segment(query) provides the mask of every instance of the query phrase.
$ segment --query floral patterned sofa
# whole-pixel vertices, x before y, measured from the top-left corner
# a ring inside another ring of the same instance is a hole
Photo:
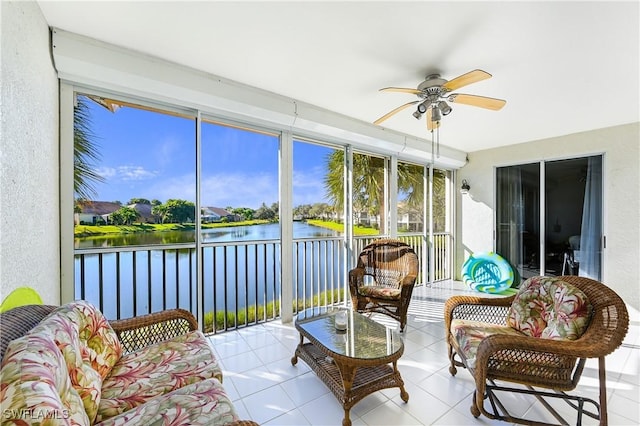
[[[222,385],[222,372],[207,339],[197,328],[197,323],[190,313],[178,309],[110,323],[97,308],[84,301],[76,301],[56,308],[24,335],[8,342],[0,369],[1,387],[2,424],[83,425],[152,425],[160,424],[183,425],[256,425],[252,421],[241,421]]]

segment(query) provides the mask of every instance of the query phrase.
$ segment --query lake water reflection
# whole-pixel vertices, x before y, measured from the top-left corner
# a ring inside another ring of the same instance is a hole
[[[81,250],[76,254],[75,269],[75,289],[77,298],[84,298],[96,304],[102,302],[104,314],[111,319],[128,317],[173,307],[189,309],[195,305],[196,252],[194,248],[163,250],[159,247],[144,250],[80,255]],[[201,232],[204,243],[224,243],[204,248],[202,262],[205,312],[231,310],[255,303],[261,304],[277,299],[281,289],[279,275],[280,225],[270,224],[206,229]],[[294,238],[318,238],[301,244],[294,254],[296,267],[294,290],[298,297],[322,291],[319,284],[342,287],[343,253],[340,240],[327,238],[340,236],[338,232],[300,222],[294,222]],[[84,249],[143,245],[148,246],[194,242],[195,231],[170,231],[83,238],[75,240],[76,249]],[[243,242],[247,245],[225,245],[224,242]],[[85,289],[79,288],[84,281]]]
[[[128,234],[105,235],[77,238],[74,241],[76,249],[144,245],[164,245],[186,243],[193,243],[195,239],[195,231],[189,230],[186,231],[143,232]],[[218,242],[276,240],[280,239],[280,227],[279,223],[245,226],[231,226],[227,227],[203,229],[201,233],[203,243]],[[309,224],[305,222],[294,222],[293,226],[294,238],[311,238],[340,236],[338,232]]]

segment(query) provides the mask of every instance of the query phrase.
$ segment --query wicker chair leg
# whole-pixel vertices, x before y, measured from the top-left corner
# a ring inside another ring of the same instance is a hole
[[[606,426],[608,423],[607,406],[606,383],[605,356],[603,356],[598,358],[599,368],[599,390],[600,420],[599,422],[600,426]]]
[[[450,362],[450,364],[449,371],[452,376],[455,376],[457,374],[456,363],[454,359],[455,353],[453,349],[452,345],[448,344],[448,355]]]

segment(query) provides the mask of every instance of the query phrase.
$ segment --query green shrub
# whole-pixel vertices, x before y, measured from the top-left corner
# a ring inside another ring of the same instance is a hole
[[[223,311],[216,312],[215,317],[215,330],[220,331],[230,329],[277,318],[280,314],[280,302],[276,301],[267,303],[266,308],[261,305],[257,307],[252,306],[247,309],[239,310],[236,318],[236,313],[231,311],[227,312],[226,319]],[[293,309],[297,312],[302,310],[305,306],[324,306],[339,302],[344,300],[341,289],[335,289],[332,291],[324,292],[307,299],[305,304],[303,299],[299,299],[293,302]],[[209,333],[214,331],[214,312],[207,312],[204,316],[204,332]]]

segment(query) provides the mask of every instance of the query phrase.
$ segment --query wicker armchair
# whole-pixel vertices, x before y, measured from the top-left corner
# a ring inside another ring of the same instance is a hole
[[[475,362],[465,359],[458,341],[452,332],[452,320],[457,319],[478,321],[489,326],[505,326],[508,311],[516,295],[504,298],[490,298],[463,296],[452,296],[445,304],[445,322],[451,375],[456,375],[456,367],[466,367],[474,377],[476,387],[471,408],[472,413],[476,418],[481,414],[489,418],[522,424],[549,424],[527,419],[513,417],[505,408],[495,393],[501,391],[535,395],[539,399],[543,397],[560,398],[577,410],[577,424],[581,424],[582,414],[598,419],[601,426],[607,424],[605,357],[621,345],[628,328],[629,317],[624,302],[616,293],[598,281],[578,276],[561,276],[561,280],[578,288],[585,294],[592,309],[585,331],[575,340],[557,340],[519,335],[492,334],[482,339],[477,349]],[[599,402],[569,392],[576,388],[588,358],[597,358],[599,374]],[[557,412],[551,412],[563,424],[568,424]],[[484,399],[490,400],[491,412],[485,409]],[[591,404],[594,410],[586,410],[584,404]],[[547,401],[541,400],[546,408],[551,408]],[[508,382],[524,385],[511,387]],[[507,382],[497,386],[495,381]]]
[[[383,239],[374,242],[366,246],[358,257],[357,266],[349,272],[349,283],[353,309],[362,313],[373,312],[386,314],[400,322],[400,331],[403,331],[407,321],[407,313],[413,289],[418,273],[418,257],[412,248],[402,241],[391,239]]]

